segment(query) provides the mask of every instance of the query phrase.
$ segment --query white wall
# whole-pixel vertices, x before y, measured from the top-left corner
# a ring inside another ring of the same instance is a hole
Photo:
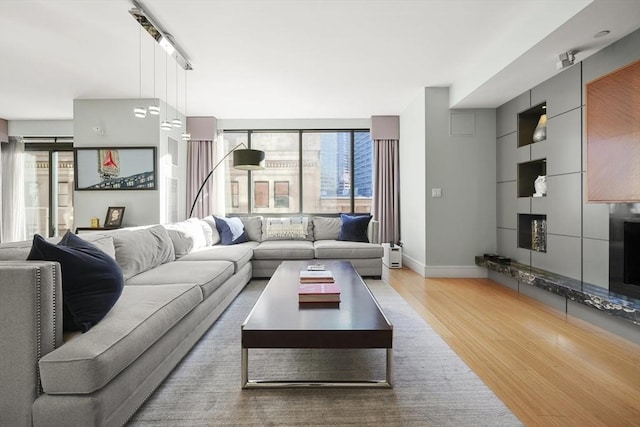
[[[425,169],[426,161],[425,104],[425,92],[422,88],[404,111],[400,115],[400,151],[399,158],[400,180],[400,216],[401,226],[400,234],[403,245],[403,263],[410,268],[422,275],[425,275],[426,257],[426,235],[425,228],[427,219],[426,214],[425,195],[426,173]]]
[[[166,118],[171,121],[177,113],[172,107],[160,102],[161,112],[160,116],[147,115],[146,119],[140,119],[133,116],[133,108],[139,104],[148,105],[159,100],[147,99],[126,99],[86,100],[80,99],[74,101],[74,144],[75,148],[90,147],[110,147],[151,146],[156,147],[156,180],[157,190],[128,190],[74,191],[74,218],[76,226],[89,226],[91,217],[98,217],[103,222],[108,206],[126,206],[123,226],[143,225],[166,222],[167,178],[171,176],[178,178],[178,220],[186,218],[186,172],[187,146],[181,139],[182,129],[174,129],[168,132],[160,130],[160,122]],[[178,167],[171,167],[167,160],[168,144],[168,135],[180,142],[179,151]],[[185,117],[178,113],[178,117],[185,123]],[[100,128],[97,132],[93,128]]]
[[[370,129],[370,118],[362,119],[218,119],[217,122],[218,129],[227,130],[246,130],[250,129],[263,130],[310,129]]]
[[[8,122],[8,134],[11,136],[73,136],[73,120],[12,120]]]
[[[426,148],[426,277],[486,277],[486,271],[475,266],[475,256],[496,251],[496,128],[495,109],[449,110],[449,88],[426,88],[425,100]],[[432,197],[431,192],[433,188],[441,189],[442,198]]]

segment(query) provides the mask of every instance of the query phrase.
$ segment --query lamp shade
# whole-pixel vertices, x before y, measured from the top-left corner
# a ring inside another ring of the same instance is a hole
[[[265,155],[264,151],[251,149],[239,149],[234,151],[233,152],[233,165],[235,169],[244,170],[260,170],[265,168],[264,163]]]

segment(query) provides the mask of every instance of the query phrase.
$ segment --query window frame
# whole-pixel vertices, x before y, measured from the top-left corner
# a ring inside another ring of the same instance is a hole
[[[252,136],[259,133],[298,133],[298,176],[299,184],[298,205],[299,207],[297,212],[283,213],[268,213],[267,215],[275,217],[285,217],[293,215],[306,215],[339,216],[342,212],[308,212],[304,211],[304,196],[305,190],[304,186],[303,157],[303,134],[308,133],[330,133],[332,132],[349,134],[350,166],[350,171],[352,183],[349,196],[350,202],[350,214],[356,214],[355,209],[355,185],[353,185],[355,178],[355,133],[368,133],[370,138],[371,130],[367,128],[331,128],[327,129],[231,129],[229,130],[223,129],[223,134],[234,133],[243,133],[247,135],[247,147],[253,149]],[[248,212],[226,213],[229,215],[244,216],[249,215],[264,215],[264,213],[259,213],[255,212],[254,188],[251,171],[247,171]],[[374,177],[374,170],[375,164],[372,164],[372,180]],[[274,205],[275,203],[275,186],[274,188]],[[373,207],[373,193],[371,197]]]

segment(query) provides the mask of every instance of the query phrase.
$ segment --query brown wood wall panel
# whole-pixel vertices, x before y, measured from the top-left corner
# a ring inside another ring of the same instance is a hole
[[[640,61],[636,61],[613,72],[588,83],[586,92],[587,172],[587,197],[589,202],[640,202]]]

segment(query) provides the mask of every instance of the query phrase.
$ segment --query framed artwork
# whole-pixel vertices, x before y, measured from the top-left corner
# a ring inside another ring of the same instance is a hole
[[[107,213],[104,224],[104,228],[117,228],[121,227],[124,213],[126,207],[108,207]]]
[[[75,189],[80,191],[87,190],[156,190],[156,147],[97,147],[95,148],[75,148],[74,153]]]

